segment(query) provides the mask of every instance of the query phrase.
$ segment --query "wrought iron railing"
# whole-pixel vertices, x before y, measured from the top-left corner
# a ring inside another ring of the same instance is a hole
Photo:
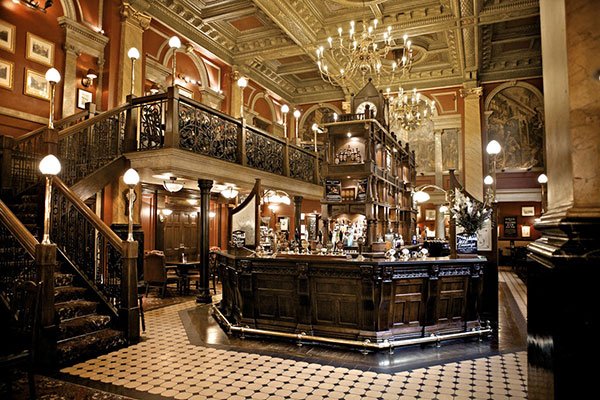
[[[314,155],[302,149],[291,146],[290,145],[289,152],[290,177],[302,180],[308,182],[314,182],[315,159]]]
[[[139,129],[138,150],[150,150],[162,148],[164,144],[166,121],[166,110],[167,106],[166,97],[163,93],[159,95],[151,96],[145,98],[132,100],[133,106],[133,113],[138,113],[139,117]]]
[[[246,159],[246,166],[258,169],[280,175],[284,175],[284,156],[285,142],[260,131],[254,127],[247,127],[245,139]]]
[[[71,191],[67,187],[65,183],[58,178],[54,178],[54,188],[52,206],[52,238],[69,262],[99,291],[107,305],[112,308],[115,315],[121,303],[122,296],[121,289],[121,279],[123,275],[123,241]]]

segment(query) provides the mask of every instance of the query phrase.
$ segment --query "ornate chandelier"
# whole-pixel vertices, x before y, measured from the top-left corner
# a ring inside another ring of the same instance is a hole
[[[386,28],[378,39],[376,33],[378,29],[378,20],[374,19],[368,26],[365,20],[362,21],[362,31],[357,33],[354,21],[350,21],[350,29],[345,35],[342,26],[338,28],[338,38],[327,37],[327,46],[321,46],[316,50],[317,58],[317,63],[322,79],[336,86],[347,86],[349,82],[356,80],[357,76],[361,77],[364,84],[367,76],[375,76],[377,85],[379,85],[382,74],[391,74],[391,82],[397,74],[401,77],[410,70],[413,58],[411,43],[407,35],[403,35],[403,45],[396,50],[402,52],[402,56],[393,61],[387,57],[394,46],[390,26]],[[326,60],[336,64],[329,65]]]
[[[397,97],[391,97],[389,87],[387,90],[388,100],[389,98],[390,113],[392,117],[398,120],[402,128],[407,131],[415,130],[424,122],[431,120],[435,107],[435,101],[430,101],[421,98],[421,93],[417,92],[416,88],[409,92],[405,92],[401,86]]]

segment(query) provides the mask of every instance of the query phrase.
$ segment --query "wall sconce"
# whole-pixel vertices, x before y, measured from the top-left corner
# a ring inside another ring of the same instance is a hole
[[[93,84],[93,80],[97,78],[99,76],[98,75],[96,71],[92,69],[88,69],[88,70],[85,77],[83,77],[81,82],[84,87],[89,87]]]
[[[54,129],[54,125],[53,121],[55,104],[54,106],[55,96],[55,88],[56,84],[60,82],[61,76],[58,70],[54,68],[47,69],[45,76],[46,80],[50,83],[50,97],[49,101],[50,101],[49,107],[50,107],[49,111],[48,128]]]
[[[237,82],[238,87],[241,89],[240,110],[240,117],[243,122],[244,119],[244,89],[247,87],[248,83],[248,79],[244,77],[240,77]]]
[[[498,154],[501,152],[502,148],[500,144],[495,140],[491,140],[486,147],[486,151],[488,155],[492,158],[492,189],[493,201],[496,202],[496,186],[497,180],[496,181],[497,158]]]
[[[181,44],[181,40],[176,36],[172,36],[169,40],[168,44],[169,46],[173,51],[172,73],[172,86],[175,86],[176,80],[176,53],[179,48],[180,48]]]
[[[11,0],[16,4],[21,3],[29,8],[45,13],[46,13],[46,9],[51,7],[53,4],[53,0],[46,0],[44,4],[44,7],[41,7],[39,2],[32,0]]]
[[[541,212],[542,214],[546,212],[547,204],[547,200],[546,187],[548,180],[548,178],[546,174],[542,173],[537,178],[538,182],[541,186]]]
[[[174,212],[170,209],[166,208],[159,211],[159,218],[160,222],[164,222],[166,218],[170,216]]]
[[[285,104],[281,106],[281,111],[283,114],[283,121],[284,133],[284,137],[287,138],[287,115],[289,111],[289,106],[286,104]]]
[[[130,58],[131,62],[131,80],[130,91],[130,95],[134,95],[134,90],[135,84],[134,86],[135,78],[135,62],[140,56],[139,50],[135,47],[131,47],[128,51],[128,57]]]
[[[299,119],[301,115],[301,114],[300,110],[296,109],[293,114],[293,115],[295,119],[295,136],[297,140],[299,137]]]

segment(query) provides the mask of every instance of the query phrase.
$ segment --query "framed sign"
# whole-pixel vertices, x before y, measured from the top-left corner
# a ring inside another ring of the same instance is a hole
[[[26,57],[27,59],[47,66],[52,67],[54,63],[54,43],[45,40],[31,33],[27,33],[27,38]]]
[[[26,95],[39,98],[45,100],[49,100],[49,84],[46,79],[44,74],[26,68],[25,72],[24,93]]]
[[[91,103],[93,99],[93,93],[79,88],[78,90],[77,99],[77,107],[81,109],[85,109],[85,104],[87,103]]]
[[[531,229],[529,225],[522,225],[521,230],[521,236],[525,238],[526,237],[531,237]]]
[[[0,19],[0,49],[13,53],[15,52],[15,34],[16,30],[15,26],[4,21]]]
[[[341,180],[337,179],[325,179],[325,196],[327,201],[342,201],[341,188]]]
[[[357,185],[357,189],[356,200],[359,201],[365,201],[366,199],[367,188],[368,182],[368,178],[366,178],[358,180]]]
[[[457,241],[456,239],[457,253],[460,254],[477,254],[477,235],[469,235],[462,233],[456,235]]]
[[[521,215],[524,216],[534,216],[535,214],[535,210],[534,206],[525,206],[521,207]]]
[[[507,237],[516,237],[518,236],[517,227],[517,217],[515,216],[507,216],[505,217],[504,218],[504,236]]]
[[[5,88],[9,90],[13,88],[13,79],[14,63],[0,59],[0,87]]]
[[[428,221],[435,221],[436,217],[436,210],[434,209],[429,209],[425,210],[425,220]]]
[[[280,230],[283,231],[289,231],[289,217],[278,217],[278,222],[280,226]]]

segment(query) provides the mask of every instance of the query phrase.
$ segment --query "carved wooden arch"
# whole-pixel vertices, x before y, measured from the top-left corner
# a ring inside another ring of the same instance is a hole
[[[536,87],[528,83],[519,81],[511,81],[502,84],[492,90],[488,95],[485,100],[484,105],[486,111],[489,110],[489,107],[492,100],[496,95],[505,89],[513,87],[521,87],[526,89],[532,92],[538,99],[543,108],[544,102],[543,95],[540,90]]]
[[[277,117],[275,107],[273,102],[272,99],[263,92],[260,92],[253,96],[250,106],[250,110],[255,110],[254,108],[256,103],[259,99],[264,98],[268,105],[271,113],[271,122],[275,123]]]
[[[302,128],[308,117],[309,116],[316,110],[320,108],[327,108],[331,110],[339,115],[344,113],[338,108],[338,107],[330,103],[320,103],[312,106],[305,111],[301,116],[299,123],[299,127]]]

